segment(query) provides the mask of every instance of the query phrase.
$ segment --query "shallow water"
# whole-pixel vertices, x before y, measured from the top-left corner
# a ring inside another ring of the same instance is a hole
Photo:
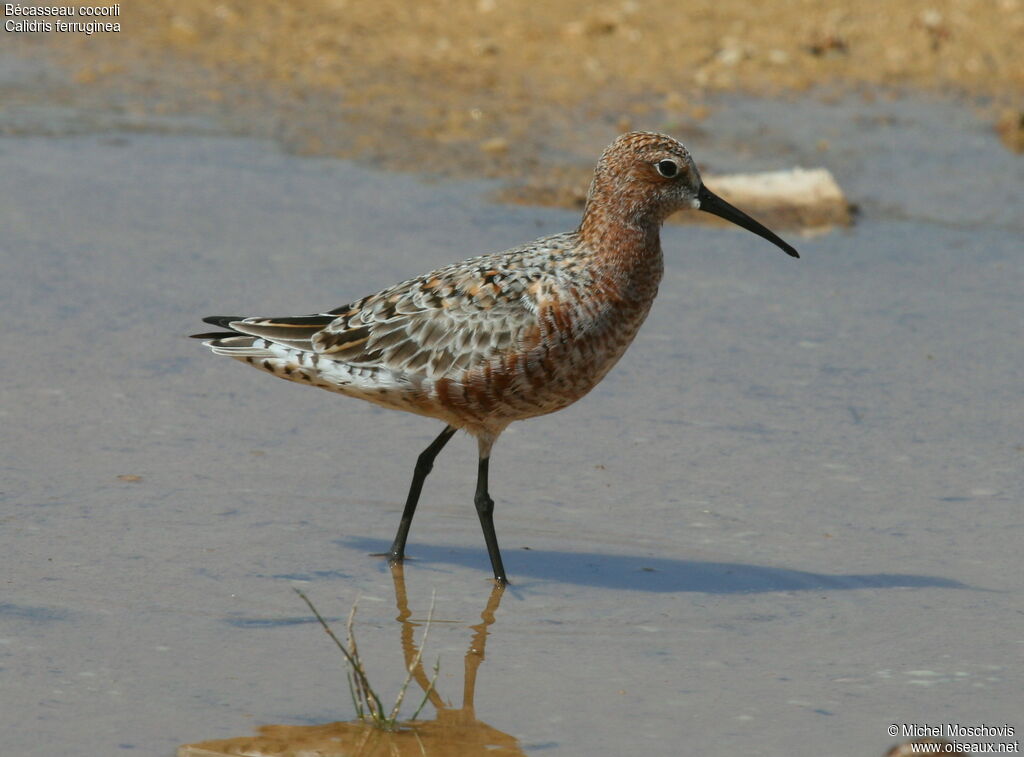
[[[831,128],[833,149],[822,158],[865,211],[854,230],[795,242],[805,257],[794,262],[753,235],[707,228],[666,228],[666,278],[651,317],[623,361],[589,397],[557,415],[512,426],[496,446],[490,479],[511,586],[498,610],[476,686],[476,716],[532,754],[881,754],[890,723],[1012,724],[1021,730],[1022,412],[1022,162],[1006,154],[986,126],[947,104],[866,104],[861,127],[830,106],[736,101],[712,118],[721,160],[736,142],[798,145]],[[574,213],[485,204],[486,184],[427,184],[334,161],[287,156],[265,142],[189,134],[99,132],[90,135],[0,138],[0,296],[6,307],[0,413],[5,431],[0,626],[0,727],[11,754],[172,754],[180,743],[243,736],[262,723],[315,724],[352,718],[342,662],[289,587],[300,584],[326,613],[344,614],[358,595],[362,657],[385,695],[398,690],[404,670],[390,574],[375,557],[393,535],[415,457],[438,431],[437,424],[279,381],[212,356],[188,338],[208,312],[291,314],[330,308],[431,267],[572,227]],[[438,618],[426,656],[441,655],[440,692],[458,699],[468,636],[490,594],[488,562],[471,503],[476,447],[460,435],[437,461],[411,535],[406,576],[412,613],[422,618],[436,589]],[[753,118],[767,124],[760,136],[744,133]]]

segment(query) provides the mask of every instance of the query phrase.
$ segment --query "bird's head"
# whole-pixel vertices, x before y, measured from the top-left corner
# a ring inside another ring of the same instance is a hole
[[[679,141],[667,135],[650,132],[630,132],[620,136],[604,151],[595,170],[581,228],[626,222],[641,226],[659,226],[670,214],[683,209],[696,209],[719,216],[768,240],[793,257],[800,257],[795,249],[760,223],[711,192],[704,186],[696,165],[688,151]]]

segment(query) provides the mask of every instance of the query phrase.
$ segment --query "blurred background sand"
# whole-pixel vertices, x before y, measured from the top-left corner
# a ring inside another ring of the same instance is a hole
[[[504,200],[581,207],[594,155],[616,134],[636,127],[667,131],[683,138],[701,134],[715,94],[730,93],[789,98],[809,95],[827,101],[853,93],[867,100],[910,93],[956,98],[1000,128],[1009,147],[1024,149],[1024,73],[1019,44],[1024,35],[1023,0],[870,0],[858,3],[812,0],[679,2],[675,0],[540,3],[491,0],[434,0],[430,2],[331,0],[180,0],[121,3],[124,32],[104,35],[6,35],[5,39],[44,50],[69,70],[74,85],[66,96],[135,114],[212,114],[241,134],[273,137],[298,154],[355,158],[402,171],[502,179]]]

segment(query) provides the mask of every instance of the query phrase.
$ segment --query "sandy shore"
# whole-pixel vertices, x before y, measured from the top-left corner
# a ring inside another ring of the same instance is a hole
[[[353,158],[396,170],[502,180],[503,200],[578,208],[585,193],[593,156],[618,133],[632,127],[668,131],[692,142],[705,134],[719,94],[740,93],[792,98],[810,92],[826,100],[852,91],[867,99],[914,93],[958,99],[1001,128],[1007,144],[1019,150],[1024,138],[1024,72],[1018,51],[1024,34],[1024,3],[1019,0],[917,0],[861,3],[722,0],[713,4],[626,0],[601,4],[576,0],[541,6],[524,1],[468,0],[430,2],[310,0],[283,3],[272,0],[178,0],[174,3],[122,2],[122,33],[102,35],[6,35],[4,41],[62,62],[74,81],[68,96],[137,114],[208,114],[240,134],[273,137],[295,153]],[[815,145],[826,153],[831,143],[822,138]]]

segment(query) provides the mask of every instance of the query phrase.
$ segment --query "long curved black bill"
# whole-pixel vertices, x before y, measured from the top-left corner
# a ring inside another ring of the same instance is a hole
[[[711,192],[701,184],[697,197],[699,204],[699,210],[713,214],[752,232],[773,243],[794,258],[800,258],[799,253],[790,245],[757,221]]]

